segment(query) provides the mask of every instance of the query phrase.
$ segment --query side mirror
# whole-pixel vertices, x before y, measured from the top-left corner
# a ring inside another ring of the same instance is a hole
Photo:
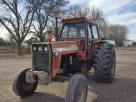
[[[101,40],[106,40],[106,38],[101,38]]]

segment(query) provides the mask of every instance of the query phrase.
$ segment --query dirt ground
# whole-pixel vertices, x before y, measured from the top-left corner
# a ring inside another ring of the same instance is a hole
[[[131,52],[128,50],[118,50],[116,51],[117,55],[117,63],[116,72],[115,81],[109,84],[105,84],[96,82],[94,78],[94,74],[93,71],[89,73],[88,78],[87,76],[89,87],[89,89],[87,102],[136,102],[136,50],[134,53],[133,51]],[[31,59],[27,58],[11,59],[2,59],[4,58],[0,59],[0,102],[64,102],[65,92],[68,82],[64,83],[56,82],[51,83],[50,85],[45,87],[39,85],[36,91],[33,95],[30,96],[25,98],[21,98],[15,95],[12,90],[12,82],[14,75],[18,70],[23,68],[27,68],[31,67]]]

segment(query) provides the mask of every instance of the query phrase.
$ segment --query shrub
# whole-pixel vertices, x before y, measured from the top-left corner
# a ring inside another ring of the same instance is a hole
[[[25,54],[31,54],[31,46],[26,47],[24,48]]]

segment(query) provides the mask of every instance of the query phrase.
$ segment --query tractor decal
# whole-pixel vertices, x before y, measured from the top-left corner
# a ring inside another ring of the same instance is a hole
[[[60,52],[67,51],[78,50],[78,47],[75,45],[71,45],[71,47],[67,47],[59,48],[55,48],[54,47],[53,52]]]

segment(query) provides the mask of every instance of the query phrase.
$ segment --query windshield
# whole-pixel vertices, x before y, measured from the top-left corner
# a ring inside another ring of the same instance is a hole
[[[85,22],[82,22],[78,23],[70,23],[64,24],[61,35],[61,38],[84,38],[85,36]]]

